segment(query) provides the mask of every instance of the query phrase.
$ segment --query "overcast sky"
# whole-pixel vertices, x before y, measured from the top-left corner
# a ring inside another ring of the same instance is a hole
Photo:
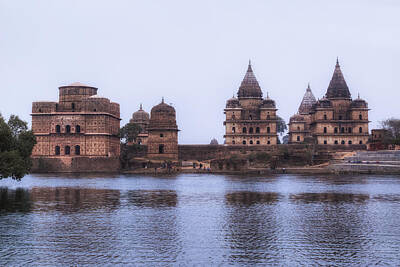
[[[266,92],[276,101],[279,115],[287,121],[296,112],[309,81],[315,97],[320,99],[326,92],[338,56],[348,85],[354,99],[358,93],[370,104],[370,128],[377,127],[379,121],[389,117],[400,117],[400,1],[396,0],[276,1],[258,0],[214,0],[188,1],[160,0],[122,1],[80,0],[34,1],[0,0],[0,112],[5,116],[16,114],[30,122],[31,101],[56,101],[58,97],[58,87],[78,81],[99,88],[99,94],[121,104],[121,126],[127,122],[142,102],[145,110],[149,112],[152,106],[158,104],[163,95],[167,103],[172,103],[177,112],[180,143],[209,143],[213,136],[223,143],[224,125],[223,110],[227,99],[236,93],[247,68],[248,60],[252,59],[253,69],[266,97]]]

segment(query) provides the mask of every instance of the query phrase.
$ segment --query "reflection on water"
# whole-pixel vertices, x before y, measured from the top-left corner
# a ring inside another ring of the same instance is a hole
[[[201,265],[274,265],[287,266],[310,265],[354,266],[383,265],[400,266],[400,178],[388,176],[359,176],[350,181],[351,177],[320,176],[316,177],[297,176],[251,177],[238,177],[207,175],[183,175],[167,179],[158,177],[131,177],[121,176],[109,178],[79,177],[26,177],[19,183],[9,180],[3,181],[0,190],[0,266],[27,265],[67,266],[72,265]]]
[[[10,190],[7,188],[1,187],[0,190],[0,212],[29,212],[31,209],[31,202],[30,200],[29,191],[25,189],[19,188],[16,190]]]
[[[277,237],[279,229],[274,207],[270,205],[277,202],[280,194],[268,192],[255,192],[244,191],[226,194],[225,199],[228,204],[226,218],[226,239],[229,243],[230,253],[229,259],[231,264],[238,263],[246,263],[251,264],[262,263],[275,264],[278,257],[279,251],[270,249],[276,247]]]
[[[177,193],[172,190],[136,190],[132,191],[128,191],[129,202],[134,205],[140,207],[151,207],[155,208],[166,207],[176,207],[178,200]]]
[[[235,192],[226,194],[225,197],[227,203],[233,205],[239,205],[248,206],[256,204],[271,204],[277,201],[279,197],[279,193],[267,192],[257,192],[241,191],[239,192]]]
[[[370,199],[369,195],[364,194],[360,194],[338,193],[302,193],[300,194],[294,194],[290,195],[290,199],[294,201],[297,201],[307,203],[319,202],[330,203],[339,203],[344,202],[357,203],[361,203],[366,201]]]

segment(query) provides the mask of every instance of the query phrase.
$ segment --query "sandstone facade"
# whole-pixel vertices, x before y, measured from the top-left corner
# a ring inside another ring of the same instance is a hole
[[[291,117],[289,125],[289,143],[299,143],[304,142],[307,137],[312,137],[317,144],[332,145],[363,145],[367,143],[369,135],[368,105],[367,102],[359,97],[353,100],[344,78],[338,61],[337,61],[334,72],[326,93],[322,99],[316,101],[311,92],[311,88],[308,88],[301,105],[297,114]],[[303,104],[305,100],[309,105],[305,108]],[[312,97],[314,101],[308,101]]]
[[[226,145],[244,145],[248,146],[257,145],[273,145],[277,144],[277,121],[275,101],[269,98],[267,93],[267,98],[263,99],[261,89],[253,72],[251,64],[249,63],[247,72],[239,88],[237,95],[238,97],[234,97],[228,100],[224,112],[226,119],[224,123],[226,129],[224,137]]]
[[[170,160],[178,160],[178,129],[176,121],[176,114],[175,109],[171,106],[165,103],[164,104],[164,98],[161,103],[157,105],[152,108],[151,113],[150,121],[148,127],[148,140],[147,144],[148,148],[148,153],[147,155],[149,159]]]
[[[71,85],[59,87],[59,102],[33,102],[32,107],[32,129],[36,137],[37,141],[32,153],[32,157],[81,157],[85,156],[106,157],[118,157],[120,153],[119,126],[120,128],[120,109],[119,104],[112,102],[108,99],[97,95],[97,88],[78,83],[71,84]]]

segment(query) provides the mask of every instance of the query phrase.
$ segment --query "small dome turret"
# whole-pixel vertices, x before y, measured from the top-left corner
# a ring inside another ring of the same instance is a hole
[[[358,98],[352,101],[351,106],[351,107],[356,108],[368,108],[368,104],[365,100],[361,99],[359,95],[358,94]]]
[[[149,129],[153,129],[157,128],[164,129],[177,129],[176,118],[176,112],[174,108],[170,105],[164,103],[164,98],[163,98],[161,103],[155,106],[151,109],[151,114],[149,126]]]
[[[137,111],[133,113],[132,117],[131,122],[135,123],[139,123],[148,122],[150,118],[150,114],[143,110],[142,105],[141,103],[140,105],[140,109]]]
[[[275,101],[270,98],[267,92],[267,98],[265,98],[262,102],[262,106],[260,107],[265,108],[276,108],[276,106]]]
[[[233,96],[233,97],[227,100],[226,104],[226,108],[235,108],[240,106],[239,101],[238,99]]]

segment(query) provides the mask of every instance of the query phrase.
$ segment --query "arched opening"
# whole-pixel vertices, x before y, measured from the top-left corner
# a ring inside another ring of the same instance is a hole
[[[350,126],[348,129],[349,134],[350,133],[352,133],[352,128]]]
[[[327,144],[327,140],[324,140],[324,144]]]
[[[235,144],[235,140],[234,141],[233,139],[232,144]]]
[[[341,144],[344,145],[345,143],[344,139],[343,141],[342,139]]]
[[[338,132],[338,128],[336,126],[334,129],[334,133],[337,133]]]
[[[260,133],[260,128],[258,127],[256,127],[256,133]]]
[[[270,144],[270,141],[268,139],[267,144]]]
[[[362,120],[362,114],[359,114],[359,120]]]
[[[243,140],[242,144],[243,143],[244,146],[246,144],[246,140]]]
[[[253,128],[251,126],[249,129],[249,133],[253,133]]]
[[[345,132],[345,128],[343,127],[341,127],[341,133],[344,133]]]
[[[60,125],[56,125],[56,133],[60,133],[61,131],[61,126]]]
[[[327,127],[324,127],[324,128],[323,132],[326,133],[327,133]]]
[[[80,147],[81,146],[77,145],[75,147],[75,155],[80,155]]]
[[[75,109],[75,103],[72,103],[71,105],[73,112]]]
[[[160,144],[159,147],[159,154],[163,154],[164,152],[164,144]]]
[[[336,140],[335,139],[334,144],[338,144],[338,141]]]
[[[342,120],[342,115],[339,115],[339,120]]]
[[[164,137],[164,134],[162,133],[161,132],[160,137]]]
[[[253,144],[253,141],[251,139],[249,143],[252,144]]]
[[[55,155],[60,155],[60,148],[61,147],[57,146],[55,148]]]
[[[348,144],[351,145],[352,143],[351,139],[350,141],[349,139]]]
[[[65,146],[65,155],[70,155],[70,146]]]
[[[267,127],[267,133],[270,133],[270,127]]]
[[[232,133],[235,133],[235,127],[232,127]]]
[[[260,141],[258,140],[257,139],[256,144],[260,144]]]
[[[252,120],[253,116],[252,118],[252,115],[249,115],[249,120]]]
[[[70,133],[71,131],[71,126],[70,125],[66,125],[65,129],[66,133]]]
[[[362,127],[359,127],[359,133],[362,133],[363,131]]]
[[[327,120],[327,116],[328,115],[324,114],[324,120]]]
[[[75,129],[76,133],[80,133],[81,131],[80,125],[76,125]]]
[[[247,133],[247,128],[245,127],[243,127],[242,131],[243,133]]]
[[[359,141],[359,144],[363,144],[363,142],[361,141]]]
[[[300,141],[300,136],[297,136],[297,141]]]

